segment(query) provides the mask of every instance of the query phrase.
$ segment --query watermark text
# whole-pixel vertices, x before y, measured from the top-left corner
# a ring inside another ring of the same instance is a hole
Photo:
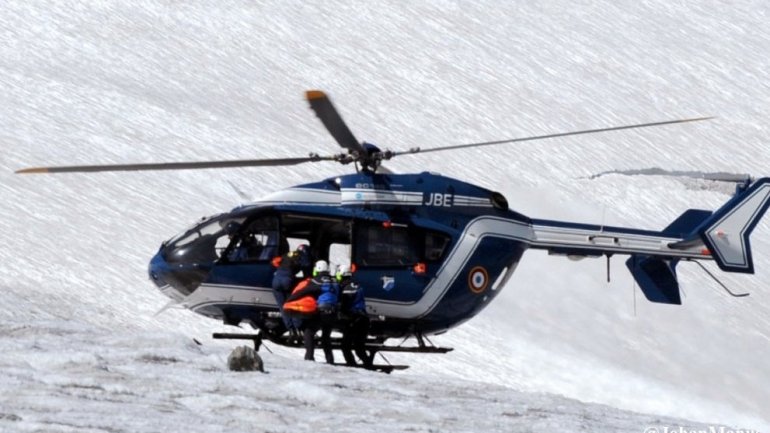
[[[660,426],[653,426],[647,427],[644,431],[644,433],[759,433],[759,431],[747,429],[738,429],[722,426],[711,426],[696,428],[692,428],[677,426],[668,426],[662,425]]]

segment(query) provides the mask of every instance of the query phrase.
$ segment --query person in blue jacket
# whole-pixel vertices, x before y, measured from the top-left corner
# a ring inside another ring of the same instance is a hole
[[[328,261],[320,260],[316,262],[311,283],[319,286],[321,291],[318,297],[317,302],[318,315],[321,329],[321,342],[327,363],[334,364],[334,358],[331,346],[331,335],[333,327],[336,323],[338,309],[339,293],[339,286],[336,280],[331,276]]]
[[[367,313],[363,287],[352,280],[353,273],[350,265],[343,264],[339,266],[336,275],[340,288],[340,314],[342,335],[341,348],[346,364],[350,366],[357,365],[353,352],[357,355],[365,367],[371,366],[372,358],[367,354],[365,346],[369,328],[370,320]]]

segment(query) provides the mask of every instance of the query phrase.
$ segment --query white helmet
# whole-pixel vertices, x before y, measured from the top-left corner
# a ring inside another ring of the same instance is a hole
[[[328,274],[330,270],[329,267],[329,263],[324,260],[320,260],[316,262],[314,267],[313,274],[315,276],[319,274],[324,273]]]
[[[348,264],[341,264],[337,266],[336,277],[338,280],[342,280],[342,278],[352,276],[352,270],[350,265]]]

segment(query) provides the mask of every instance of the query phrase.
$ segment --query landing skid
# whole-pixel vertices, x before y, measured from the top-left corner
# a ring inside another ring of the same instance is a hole
[[[373,360],[375,356],[378,352],[419,353],[427,353],[442,354],[450,352],[454,348],[441,347],[426,345],[422,336],[417,335],[418,346],[399,346],[385,345],[383,340],[377,339],[370,339],[365,346],[365,350],[369,355],[369,360]],[[274,343],[285,347],[298,348],[303,348],[302,341],[291,339],[286,336],[280,336],[260,331],[255,334],[231,333],[215,333],[211,336],[215,339],[248,340],[253,342],[256,351],[260,350],[264,338]],[[362,368],[374,370],[389,373],[395,370],[403,370],[410,367],[406,365],[376,364],[367,366],[363,365],[351,365],[340,363],[335,365]],[[331,350],[341,350],[341,338],[331,338]],[[315,346],[320,347],[320,339],[317,338]]]
[[[454,350],[453,348],[423,345],[413,346],[394,346],[386,345],[373,339],[364,347],[369,351],[382,352],[421,353],[433,353],[442,354],[450,352]],[[215,333],[211,336],[216,339],[250,340],[254,342],[255,348],[258,352],[264,338],[263,334],[260,332],[256,334],[226,333]],[[278,337],[272,336],[271,338],[267,338],[267,340],[279,345],[287,347],[302,347],[301,341],[295,341],[283,336]],[[341,349],[341,340],[338,338],[332,338],[331,343],[332,349]],[[317,338],[318,347],[320,347],[320,339]]]
[[[382,372],[388,374],[396,370],[405,370],[410,367],[407,365],[379,364],[366,365],[362,364],[358,364],[352,365],[344,363],[335,363],[331,365],[337,366],[355,368],[359,368],[369,370]]]
[[[253,334],[222,333],[214,333],[212,336],[213,339],[220,339],[243,340],[249,340],[253,341],[255,351],[258,352],[261,347],[262,343],[262,337],[261,333]]]

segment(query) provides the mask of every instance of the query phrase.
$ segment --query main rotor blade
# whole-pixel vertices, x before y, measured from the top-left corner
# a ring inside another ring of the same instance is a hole
[[[176,170],[218,168],[248,167],[267,166],[289,166],[309,162],[313,162],[325,160],[334,160],[334,157],[321,157],[317,155],[312,155],[308,157],[252,160],[211,161],[191,162],[180,162],[145,164],[96,165],[78,166],[41,167],[24,169],[16,171],[17,174],[46,173],[100,172],[115,171],[136,171],[159,170]]]
[[[323,91],[317,90],[310,90],[306,92],[306,98],[316,115],[322,122],[326,128],[340,146],[352,152],[356,152],[361,155],[366,154],[363,147],[354,136],[332,103],[330,99]]]
[[[413,149],[403,152],[396,152],[400,154],[409,153],[424,153],[438,151],[458,149],[502,144],[546,139],[569,136],[622,130],[684,123],[708,120],[715,117],[700,117],[698,118],[682,119],[631,125],[586,130],[552,134],[519,138],[504,140],[483,142],[454,145],[422,149]]]

